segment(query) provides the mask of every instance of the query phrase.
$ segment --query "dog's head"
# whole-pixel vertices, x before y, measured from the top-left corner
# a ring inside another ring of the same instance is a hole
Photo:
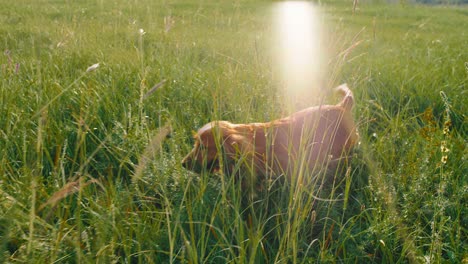
[[[223,121],[216,121],[207,124],[197,131],[194,137],[195,141],[193,148],[187,156],[181,161],[184,168],[191,170],[197,173],[201,173],[205,168],[207,172],[217,172],[220,168],[220,153],[226,153],[225,145],[232,147],[232,141],[229,130],[231,125],[229,122]]]

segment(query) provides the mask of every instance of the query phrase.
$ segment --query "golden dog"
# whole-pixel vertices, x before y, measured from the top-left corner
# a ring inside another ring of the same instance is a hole
[[[182,164],[185,168],[198,173],[203,171],[214,172],[221,169],[221,164],[225,173],[248,172],[253,173],[258,176],[277,176],[284,175],[290,178],[300,168],[311,171],[315,168],[325,166],[338,160],[346,155],[358,141],[358,135],[351,111],[354,103],[353,95],[348,86],[344,84],[336,88],[344,97],[338,105],[322,105],[308,108],[284,118],[265,123],[233,124],[226,121],[213,121],[203,126],[194,137],[195,141],[193,150],[183,159]]]

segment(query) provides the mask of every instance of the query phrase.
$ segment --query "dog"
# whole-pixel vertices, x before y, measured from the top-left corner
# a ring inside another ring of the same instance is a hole
[[[182,161],[182,166],[189,170],[199,173],[204,171],[212,173],[222,170],[227,174],[236,174],[243,171],[255,176],[274,177],[283,175],[290,179],[298,172],[298,168],[304,168],[310,171],[322,167],[338,163],[340,159],[345,158],[358,141],[359,137],[351,112],[354,102],[353,94],[345,83],[335,89],[343,96],[342,101],[335,105],[320,105],[302,110],[284,118],[264,123],[235,124],[225,121],[213,121],[200,128],[194,137],[195,141],[193,148]]]

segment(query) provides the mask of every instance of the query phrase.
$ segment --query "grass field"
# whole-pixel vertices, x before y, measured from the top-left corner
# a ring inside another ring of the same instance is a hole
[[[315,184],[304,185],[297,182],[272,183],[250,204],[243,203],[241,185],[226,175],[195,175],[182,168],[180,161],[192,146],[192,132],[211,120],[221,119],[244,123],[267,121],[290,113],[281,97],[269,54],[264,48],[269,41],[270,3],[265,1],[233,1],[69,0],[0,1],[0,263],[328,263],[468,263],[468,154],[467,150],[468,72],[468,11],[467,7],[360,3],[354,13],[352,1],[321,1],[329,31],[326,41],[330,54],[325,89],[347,82],[357,98],[354,114],[358,122],[361,141],[347,167],[337,172],[332,183],[322,184],[323,172],[315,174]],[[150,88],[164,80],[164,85],[154,92]]]

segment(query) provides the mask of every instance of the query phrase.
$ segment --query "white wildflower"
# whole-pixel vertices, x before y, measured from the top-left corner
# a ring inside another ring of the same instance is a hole
[[[443,155],[445,156],[442,156],[441,161],[443,164],[446,164],[448,160],[448,156],[447,155]]]
[[[441,147],[441,152],[444,153],[446,153],[450,151],[446,146],[442,145],[441,145],[440,149]]]

